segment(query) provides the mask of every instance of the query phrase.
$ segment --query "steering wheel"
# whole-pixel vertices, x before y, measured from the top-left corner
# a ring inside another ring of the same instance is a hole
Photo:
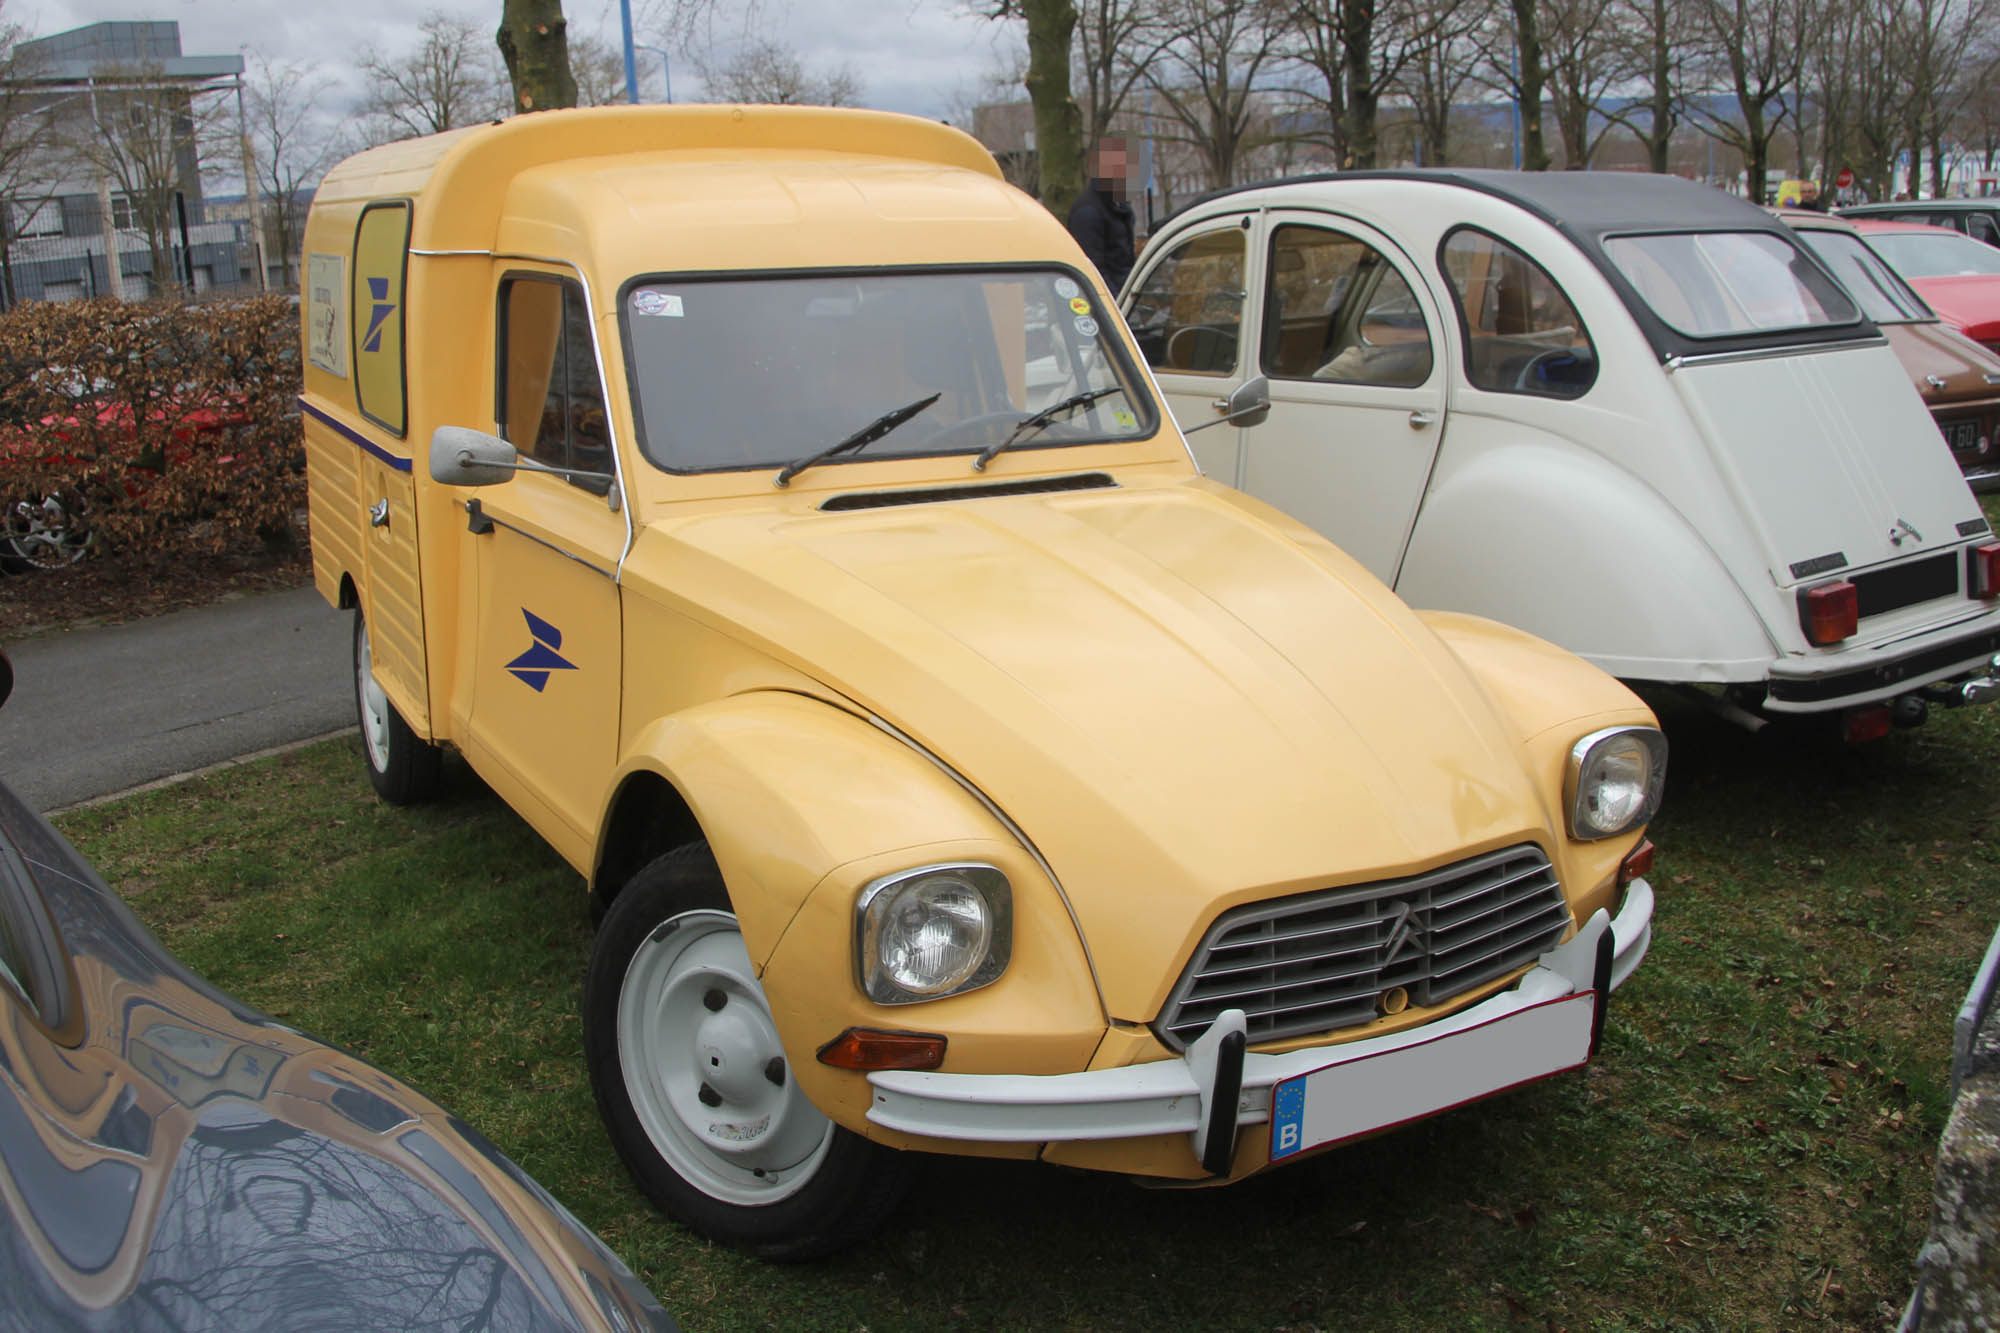
[[[1533,392],[1548,386],[1536,382],[1535,374],[1540,368],[1565,358],[1574,359],[1576,354],[1568,348],[1552,348],[1537,353],[1524,363],[1516,374],[1512,387],[1516,391]]]
[[[992,442],[992,428],[998,424],[1004,424],[1010,428],[1031,414],[1026,412],[1010,409],[983,413],[944,426],[925,439],[924,445],[927,449],[947,447],[961,441],[984,444]]]

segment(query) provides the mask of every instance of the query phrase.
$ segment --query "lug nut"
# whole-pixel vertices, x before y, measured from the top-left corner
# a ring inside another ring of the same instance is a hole
[[[773,1086],[784,1087],[786,1068],[783,1057],[773,1057],[764,1067],[764,1076]]]

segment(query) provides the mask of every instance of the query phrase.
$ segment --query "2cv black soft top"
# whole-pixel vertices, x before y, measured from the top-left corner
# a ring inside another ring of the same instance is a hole
[[[1712,187],[1676,176],[1647,173],[1576,171],[1533,172],[1473,169],[1402,169],[1326,173],[1266,181],[1204,195],[1198,204],[1256,190],[1310,183],[1338,185],[1350,181],[1398,181],[1475,190],[1510,202],[1564,232],[1604,275],[1661,359],[1844,342],[1881,336],[1875,326],[1858,313],[1853,322],[1697,337],[1668,326],[1629,282],[1602,244],[1610,236],[1691,232],[1754,232],[1772,237],[1794,252],[1794,262],[1820,271],[1838,292],[1840,285],[1782,223],[1762,209]]]

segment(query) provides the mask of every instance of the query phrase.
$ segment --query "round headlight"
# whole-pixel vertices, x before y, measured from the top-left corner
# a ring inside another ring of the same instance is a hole
[[[858,902],[857,963],[863,990],[878,1003],[907,1003],[959,993],[993,981],[1007,964],[1012,907],[1006,878],[989,865],[930,867],[880,879],[865,888]]]
[[[1627,832],[1648,822],[1656,812],[1663,787],[1667,748],[1664,736],[1653,728],[1613,728],[1584,737],[1572,751],[1569,774],[1568,808],[1571,837],[1584,840],[1602,839]]]

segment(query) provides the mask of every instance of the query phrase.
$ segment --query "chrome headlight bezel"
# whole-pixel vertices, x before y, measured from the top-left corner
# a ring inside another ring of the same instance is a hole
[[[915,1004],[962,994],[988,985],[1000,978],[1011,959],[1012,907],[1010,882],[1001,870],[985,863],[956,862],[927,865],[886,875],[868,883],[856,897],[854,914],[854,960],[857,985],[872,1002],[887,1005]],[[891,912],[930,886],[955,884],[968,888],[979,904],[987,934],[983,952],[972,966],[956,970],[931,987],[914,987],[896,979],[881,955]]]
[[[1580,841],[1598,841],[1626,834],[1649,823],[1659,810],[1668,754],[1666,738],[1656,727],[1621,726],[1602,729],[1578,740],[1570,752],[1565,775],[1564,800],[1568,837]],[[1645,753],[1647,767],[1640,801],[1634,811],[1613,825],[1605,823],[1596,809],[1596,797],[1602,789],[1605,764],[1621,751],[1629,755],[1634,744]]]

